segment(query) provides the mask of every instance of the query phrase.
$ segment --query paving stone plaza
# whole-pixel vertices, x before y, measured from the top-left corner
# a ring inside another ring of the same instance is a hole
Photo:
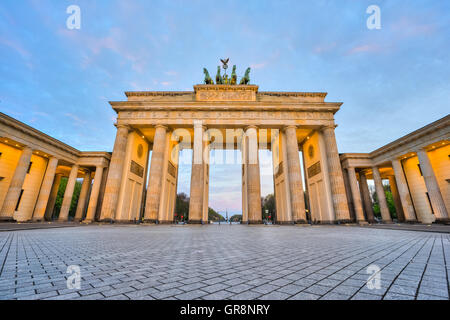
[[[328,299],[339,300],[420,299],[449,300],[449,282],[450,238],[448,233],[389,230],[352,226],[249,226],[233,225],[187,226],[123,225],[90,225],[73,227],[0,232],[0,299],[188,299],[244,299],[307,300]],[[80,266],[80,288],[68,288],[68,266]],[[368,284],[368,279],[378,267],[380,271]]]

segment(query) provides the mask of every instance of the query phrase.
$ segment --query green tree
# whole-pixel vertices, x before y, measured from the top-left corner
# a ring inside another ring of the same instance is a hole
[[[178,193],[176,199],[176,206],[175,211],[176,217],[175,215],[175,220],[179,221],[184,220],[188,220],[189,216],[189,197],[184,193]]]
[[[275,198],[273,194],[268,194],[265,198],[261,198],[262,208],[262,218],[265,219],[269,219],[269,216],[271,216],[271,220],[274,220],[275,214],[276,216],[276,211]],[[269,212],[267,213],[266,214],[266,209]]]
[[[392,193],[389,185],[383,185],[383,187],[387,204],[390,214],[392,219],[397,219],[397,215],[395,207],[395,205]],[[375,188],[371,188],[372,195],[373,201],[373,207],[374,215],[379,218],[381,218],[381,214],[378,197]]]
[[[218,213],[213,209],[209,207],[208,210],[208,220],[211,221],[224,221],[225,219],[222,215]]]
[[[59,187],[55,204],[54,213],[53,217],[55,218],[59,217],[59,215],[61,208],[68,180],[68,178],[64,176],[61,180],[60,186]],[[76,181],[76,182],[69,212],[69,217],[74,217],[76,212],[77,205],[81,189],[82,184],[78,181]]]
[[[236,214],[230,217],[230,221],[235,222],[241,222],[242,220],[242,215]]]

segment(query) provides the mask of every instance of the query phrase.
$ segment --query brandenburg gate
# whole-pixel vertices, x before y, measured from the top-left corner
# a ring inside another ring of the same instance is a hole
[[[248,69],[240,84],[236,84],[235,67],[230,79],[220,76],[219,70],[215,85],[205,68],[205,84],[195,85],[193,91],[182,92],[166,91],[126,92],[127,101],[109,102],[117,114],[117,132],[110,164],[99,221],[109,221],[124,222],[138,220],[143,216],[144,222],[172,223],[174,219],[180,149],[193,148],[190,196],[189,223],[208,223],[209,151],[213,149],[241,149],[242,161],[242,193],[243,223],[255,224],[262,223],[260,173],[258,149],[266,148],[272,151],[277,224],[307,223],[304,190],[308,191],[310,200],[315,207],[317,216],[321,223],[350,222],[350,216],[341,164],[336,144],[334,114],[339,110],[341,103],[324,101],[327,93],[292,92],[263,92],[258,90],[258,86],[249,84]],[[299,150],[302,151],[307,184],[304,188]]]

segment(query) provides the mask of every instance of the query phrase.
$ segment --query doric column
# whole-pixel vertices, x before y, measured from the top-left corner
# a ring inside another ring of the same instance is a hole
[[[390,188],[392,195],[395,207],[398,222],[404,222],[405,220],[403,209],[398,190],[397,184],[395,180],[395,176],[388,176]]]
[[[346,170],[348,171],[349,182],[351,190],[355,212],[356,218],[357,223],[365,222],[365,220],[360,193],[358,186],[356,175],[354,167],[350,167]]]
[[[33,221],[43,221],[47,206],[49,203],[49,198],[52,190],[53,182],[55,179],[55,174],[58,163],[58,159],[54,157],[51,157],[48,162],[47,168],[45,174],[42,185],[40,190],[38,199],[35,208],[33,216]]]
[[[385,195],[384,187],[383,186],[381,176],[378,167],[374,166],[372,169],[373,173],[373,177],[375,185],[379,205],[382,218],[383,223],[390,223],[392,222]]]
[[[76,182],[76,178],[77,180],[79,166],[76,164],[72,166],[72,167],[67,183],[61,208],[60,213],[58,219],[58,221],[67,221],[73,196],[74,189]]]
[[[368,188],[367,179],[365,173],[361,172],[359,172],[359,178],[361,192],[364,208],[368,222],[372,223],[376,220],[374,219],[373,204],[370,196],[370,192]]]
[[[294,222],[299,223],[306,223],[306,217],[304,197],[304,193],[300,165],[298,144],[295,126],[289,126],[285,128],[286,138],[286,143],[287,159],[289,179],[289,184],[291,204],[292,216]]]
[[[76,221],[80,221],[83,219],[83,215],[86,205],[87,197],[91,183],[91,172],[87,171],[84,176],[83,181],[82,187],[81,188],[77,206],[76,213],[74,219]]]
[[[84,220],[84,222],[91,222],[94,220],[97,207],[97,205],[99,198],[99,194],[101,186],[104,168],[102,166],[98,166],[97,165],[96,170],[94,177],[94,181],[91,192],[86,216]]]
[[[431,163],[426,150],[422,149],[416,152],[419,160],[420,166],[425,183],[433,210],[436,218],[436,221],[447,222],[449,221],[449,217],[437,180],[432,167]]]
[[[334,211],[335,211],[336,220],[342,222],[351,222],[346,194],[341,165],[338,152],[334,130],[334,126],[327,126],[322,129],[322,133],[324,138],[326,153],[327,157],[328,171],[332,195]]]
[[[112,155],[105,189],[105,193],[100,217],[100,221],[110,221],[114,219],[117,207],[118,198],[122,180],[124,162],[126,155],[126,147],[130,128],[126,125],[117,125],[117,133]]]
[[[54,177],[53,185],[51,190],[44,217],[46,221],[51,221],[54,209],[60,184],[62,178],[62,174],[56,174],[55,179]]]
[[[248,150],[247,155],[248,164],[247,165],[247,185],[248,217],[248,224],[255,224],[262,223],[261,193],[260,178],[260,172],[258,150],[258,146],[257,127],[253,126],[249,126],[246,130],[247,146]]]
[[[162,191],[162,180],[164,164],[164,156],[166,149],[166,141],[167,127],[162,125],[157,125],[155,128],[155,133],[152,152],[148,185],[146,199],[146,204],[144,217],[144,221],[149,222],[154,222],[157,220],[158,216],[160,201]]]
[[[203,138],[205,129],[201,121],[195,121],[194,124],[193,157],[191,176],[190,203],[189,204],[189,223],[201,223],[202,221],[203,204],[204,180],[203,151],[204,144],[203,143]]]
[[[416,222],[417,220],[409,191],[406,180],[400,160],[394,159],[392,162],[393,169],[394,171],[396,184],[401,204],[403,210],[403,214],[406,222]]]
[[[20,157],[6,195],[0,212],[0,221],[12,221],[17,203],[19,199],[22,188],[27,172],[32,154],[32,149],[29,147],[24,147],[24,148]]]

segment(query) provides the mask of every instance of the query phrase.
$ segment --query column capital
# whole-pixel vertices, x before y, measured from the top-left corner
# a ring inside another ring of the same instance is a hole
[[[194,120],[193,123],[193,127],[196,128],[202,128],[203,130],[207,130],[207,126],[203,124],[203,121],[201,120]]]
[[[293,125],[286,125],[288,126],[284,126],[282,130],[284,131],[288,131],[287,130],[292,128],[296,130],[298,127],[299,126]]]
[[[337,126],[337,124],[334,124],[330,125],[325,125],[320,128],[320,131],[324,131],[330,129],[335,130],[335,129]]]
[[[255,125],[250,125],[246,127],[245,128],[244,130],[246,131],[250,129],[253,129],[258,130],[259,128]]]
[[[124,128],[128,130],[129,131],[133,130],[132,129],[128,124],[119,124],[117,123],[113,125],[118,129],[123,128]]]
[[[156,126],[155,124],[155,129],[162,128],[166,130],[167,131],[168,130],[168,126],[161,124],[157,124]]]

